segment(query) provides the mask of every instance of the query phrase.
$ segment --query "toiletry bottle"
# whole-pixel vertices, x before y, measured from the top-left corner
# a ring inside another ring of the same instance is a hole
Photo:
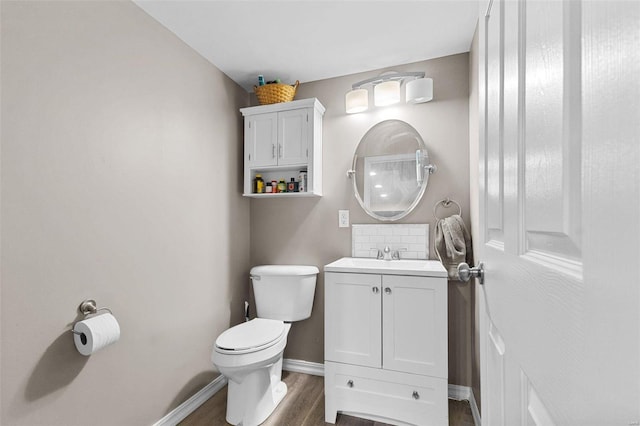
[[[264,76],[263,75],[259,75],[258,78],[258,85],[260,86],[264,86],[265,84]]]
[[[307,170],[301,170],[299,173],[299,192],[306,192],[307,190]]]
[[[267,182],[265,188],[265,193],[271,193],[273,192],[273,188],[271,182]]]
[[[264,193],[264,181],[262,178],[261,174],[256,174],[255,181],[256,179],[256,193]]]
[[[283,178],[278,182],[277,188],[278,186],[278,192],[286,192],[287,188],[287,186]]]
[[[295,178],[291,178],[291,180],[288,185],[288,191],[291,192],[299,192],[299,182],[296,181]]]
[[[279,192],[278,189],[277,185],[277,181],[276,180],[272,180],[271,182],[272,188],[272,192],[275,193]]]

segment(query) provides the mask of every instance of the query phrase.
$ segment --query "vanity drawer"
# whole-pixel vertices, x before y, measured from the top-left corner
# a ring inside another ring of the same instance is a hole
[[[448,425],[448,379],[444,379],[339,363],[325,362],[325,407],[326,421],[333,422],[338,411],[351,415],[373,419],[393,424],[428,425],[435,426]]]

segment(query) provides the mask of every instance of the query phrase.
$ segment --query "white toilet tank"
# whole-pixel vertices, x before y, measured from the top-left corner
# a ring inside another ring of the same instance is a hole
[[[257,316],[260,318],[273,319],[291,322],[303,320],[310,317],[314,298],[317,275],[320,271],[316,266],[293,265],[265,265],[253,267],[250,272],[255,297]]]

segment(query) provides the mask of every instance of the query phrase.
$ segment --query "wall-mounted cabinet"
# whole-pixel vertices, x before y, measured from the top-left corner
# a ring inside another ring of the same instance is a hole
[[[312,98],[288,102],[240,109],[244,117],[244,184],[243,195],[250,197],[298,197],[322,195],[322,118],[326,108],[316,99]],[[297,182],[301,171],[307,171],[307,187],[305,192],[257,193],[253,192],[253,181],[256,174],[260,174],[265,182],[284,180],[288,183],[293,177]]]

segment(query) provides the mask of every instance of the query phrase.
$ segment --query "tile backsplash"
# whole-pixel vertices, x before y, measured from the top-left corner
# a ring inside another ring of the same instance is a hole
[[[381,250],[388,246],[393,250],[399,250],[400,259],[429,259],[429,224],[352,224],[352,257],[371,257],[375,258],[377,254],[377,250]]]

